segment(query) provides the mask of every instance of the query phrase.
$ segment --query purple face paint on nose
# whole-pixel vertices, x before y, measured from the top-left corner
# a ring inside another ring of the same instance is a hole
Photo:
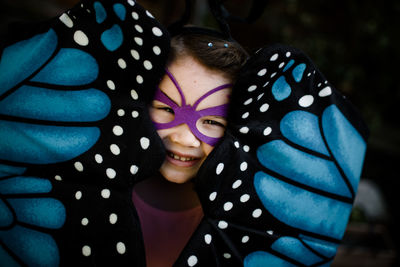
[[[202,117],[207,116],[217,116],[226,117],[228,108],[228,104],[219,105],[213,107],[200,110],[196,110],[196,108],[201,101],[210,95],[214,93],[223,89],[228,88],[232,86],[232,84],[225,84],[217,87],[209,91],[198,99],[196,101],[193,105],[187,105],[184,95],[178,83],[171,73],[166,69],[166,73],[171,80],[173,82],[179,93],[181,98],[181,106],[179,106],[167,96],[162,92],[160,88],[157,89],[154,99],[159,101],[169,106],[174,112],[174,118],[171,122],[163,123],[154,122],[156,129],[165,129],[169,128],[174,127],[181,124],[187,124],[193,134],[200,140],[214,147],[221,138],[222,137],[214,137],[208,136],[200,132],[196,124],[198,120]]]

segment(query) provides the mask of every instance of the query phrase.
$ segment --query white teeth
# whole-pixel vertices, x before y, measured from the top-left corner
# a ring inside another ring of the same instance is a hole
[[[196,159],[191,157],[190,158],[188,157],[189,158],[185,157],[179,157],[179,156],[174,154],[171,152],[170,151],[169,156],[177,160],[184,161],[184,162],[186,161],[190,161]]]

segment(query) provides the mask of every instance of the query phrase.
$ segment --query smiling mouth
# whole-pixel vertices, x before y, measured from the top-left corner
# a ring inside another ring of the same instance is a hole
[[[194,161],[198,159],[199,158],[191,157],[187,157],[179,156],[175,154],[172,152],[168,151],[168,156],[176,160],[178,160],[184,162]]]

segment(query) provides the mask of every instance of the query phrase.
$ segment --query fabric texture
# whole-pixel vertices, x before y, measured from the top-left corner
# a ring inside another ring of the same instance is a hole
[[[148,204],[133,190],[132,199],[138,214],[143,234],[145,250],[147,251],[152,250],[152,255],[146,254],[146,262],[148,266],[159,267],[172,266],[187,243],[203,217],[203,213],[201,205],[195,207],[187,210],[177,211],[167,211],[158,209]]]
[[[155,173],[161,164],[164,156],[163,146],[149,118],[147,106],[164,72],[164,67],[169,48],[169,35],[151,14],[133,1],[83,1],[57,18],[27,28],[23,25],[12,29],[1,53],[0,70],[0,211],[0,266],[144,266],[145,257],[139,223],[131,199],[131,189],[135,182]]]
[[[219,146],[215,148],[204,163],[196,178],[197,189],[205,214],[204,219],[176,265],[195,264],[206,266],[326,266],[331,263],[345,231],[361,173],[366,146],[367,129],[351,104],[326,79],[303,52],[289,46],[275,45],[258,50],[245,65],[233,89],[227,132]]]
[[[147,107],[163,74],[169,47],[169,34],[150,13],[131,0],[84,1],[55,19],[42,23],[14,28],[2,43],[0,67],[0,263],[5,266],[145,266],[144,248],[138,216],[131,199],[131,190],[135,183],[155,173],[163,161],[165,152],[148,114]],[[276,45],[263,48],[253,54],[241,71],[233,90],[226,134],[205,161],[194,181],[204,212],[203,219],[174,266],[328,266],[332,261],[345,230],[361,173],[366,146],[367,129],[352,106],[321,73],[304,53],[292,47]]]

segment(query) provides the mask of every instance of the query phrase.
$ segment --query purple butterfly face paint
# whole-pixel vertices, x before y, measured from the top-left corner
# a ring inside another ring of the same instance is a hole
[[[169,106],[174,111],[170,118],[160,118],[157,122],[153,120],[157,130],[171,128],[181,124],[187,124],[193,134],[200,140],[214,147],[222,137],[220,129],[217,131],[202,121],[201,118],[208,116],[215,116],[226,117],[227,114],[228,104],[220,105],[200,110],[196,110],[199,103],[204,99],[214,93],[223,89],[231,87],[231,84],[225,84],[217,87],[209,91],[198,99],[196,101],[193,105],[186,104],[186,100],[182,91],[178,83],[172,74],[166,69],[166,73],[171,80],[173,82],[179,93],[181,98],[181,106],[178,105],[173,101],[158,88],[155,95],[154,100],[157,100]]]

